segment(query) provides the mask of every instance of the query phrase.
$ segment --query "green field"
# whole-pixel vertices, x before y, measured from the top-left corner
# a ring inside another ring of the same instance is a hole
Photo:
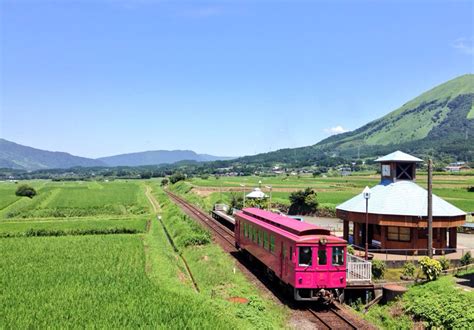
[[[289,194],[293,191],[310,187],[317,191],[318,202],[322,205],[334,208],[339,204],[358,194],[367,186],[372,187],[380,181],[379,175],[368,175],[340,177],[313,177],[308,175],[292,176],[260,177],[256,176],[246,177],[222,177],[218,179],[211,177],[205,180],[198,178],[193,178],[184,183],[178,183],[174,189],[182,193],[190,190],[201,197],[206,208],[220,200],[228,202],[232,193],[239,194],[248,193],[252,189],[259,186],[261,180],[261,188],[265,193],[270,194],[270,189],[265,186],[272,186],[272,202],[283,205],[289,205]],[[474,176],[460,175],[435,175],[433,181],[433,193],[467,212],[474,212],[474,193],[466,191],[468,186],[474,186]],[[419,173],[416,182],[424,188],[427,184],[426,175]]]
[[[287,311],[265,297],[237,270],[233,259],[214,244],[210,244],[209,235],[173,205],[159,187],[158,182],[137,181],[69,182],[32,181],[27,183],[37,188],[38,195],[32,199],[15,196],[16,183],[0,183],[0,249],[2,253],[0,260],[0,328],[88,327],[92,328],[225,328],[229,326],[239,329],[285,327]],[[160,224],[156,219],[145,193],[148,185],[161,204],[160,212],[181,253],[186,257],[200,290],[196,291],[183,264],[179,262],[178,254],[171,247]],[[244,297],[249,303],[242,304],[229,301],[233,297]]]

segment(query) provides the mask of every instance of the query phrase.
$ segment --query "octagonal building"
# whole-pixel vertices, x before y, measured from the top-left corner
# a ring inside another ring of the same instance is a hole
[[[371,195],[368,202],[368,236],[369,248],[394,249],[393,253],[426,253],[428,238],[428,219],[427,215],[428,191],[416,184],[416,164],[424,161],[401,151],[397,151],[375,160],[381,165],[381,180],[379,184],[371,188]],[[437,249],[456,248],[457,242],[457,227],[465,223],[466,213],[453,205],[433,194],[433,248]],[[343,220],[344,226],[343,235],[348,241],[350,221],[353,223],[353,244],[361,247],[365,246],[366,201],[361,193],[336,207],[337,217]]]

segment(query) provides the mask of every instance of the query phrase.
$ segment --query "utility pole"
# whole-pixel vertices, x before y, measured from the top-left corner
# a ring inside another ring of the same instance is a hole
[[[433,219],[432,210],[433,209],[432,202],[432,159],[429,159],[428,162],[428,211],[427,209],[428,217],[428,255],[431,259],[433,256],[433,232],[432,223]]]

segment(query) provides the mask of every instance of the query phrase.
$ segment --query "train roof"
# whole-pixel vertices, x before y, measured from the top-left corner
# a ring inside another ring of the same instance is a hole
[[[346,241],[330,234],[330,230],[308,223],[298,221],[291,218],[267,211],[255,208],[246,208],[236,214],[243,218],[249,220],[274,231],[278,232],[282,235],[287,236],[296,241],[311,243],[317,243],[322,236],[325,236],[329,242],[338,242],[343,243]]]

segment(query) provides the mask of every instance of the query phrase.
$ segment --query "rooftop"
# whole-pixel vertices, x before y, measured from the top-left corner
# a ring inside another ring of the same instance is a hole
[[[423,160],[403,152],[399,150],[379,158],[374,161],[377,162],[388,162],[392,161],[401,162],[423,162]]]
[[[371,196],[368,203],[368,212],[372,214],[398,215],[427,217],[427,190],[421,187],[414,182],[407,180],[394,182],[388,181],[383,181],[371,189]],[[467,215],[460,209],[433,194],[433,217],[450,217]],[[337,206],[336,209],[351,212],[365,213],[366,203],[362,193]]]

